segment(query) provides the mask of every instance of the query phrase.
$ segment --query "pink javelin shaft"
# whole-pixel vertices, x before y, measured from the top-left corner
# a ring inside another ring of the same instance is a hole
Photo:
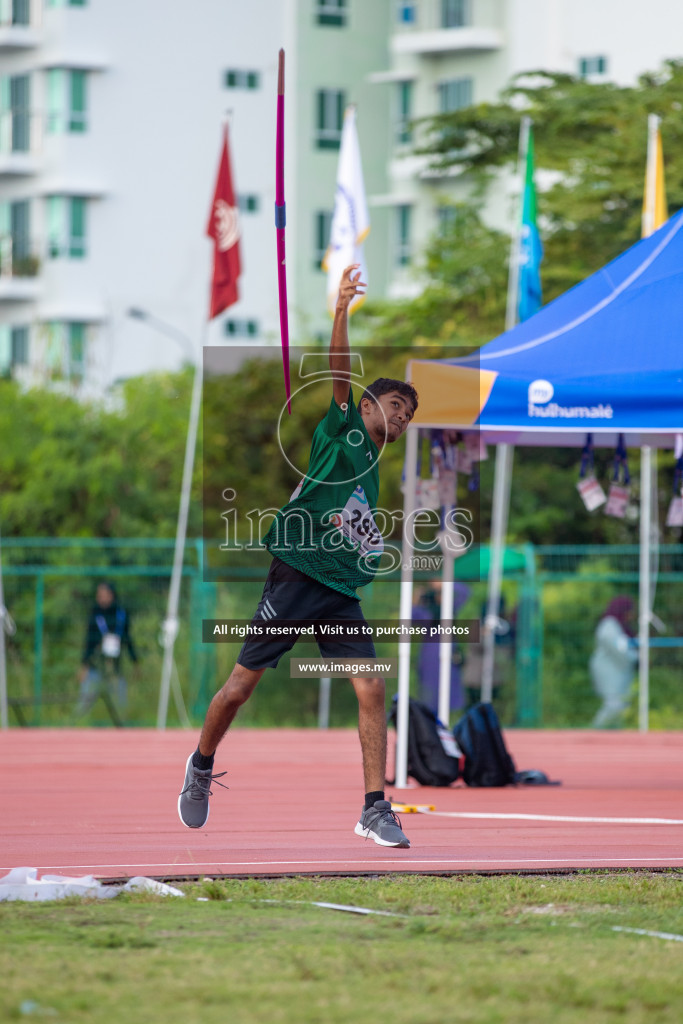
[[[281,338],[285,387],[288,411],[291,415],[291,392],[289,362],[289,344],[285,240],[286,211],[284,186],[284,50],[280,48],[278,66],[277,120],[276,137],[276,174],[275,197],[275,217],[277,248],[279,305]]]

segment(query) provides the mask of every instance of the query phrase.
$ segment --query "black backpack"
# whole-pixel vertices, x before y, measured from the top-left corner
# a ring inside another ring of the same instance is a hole
[[[408,753],[407,773],[421,785],[437,787],[448,786],[458,778],[459,770],[459,757],[447,751],[448,740],[452,738],[435,714],[427,705],[409,698]],[[397,718],[397,698],[395,695],[388,720],[396,727]],[[442,741],[439,730],[445,735]],[[395,784],[387,779],[389,785]]]
[[[466,713],[453,729],[453,735],[465,758],[463,774],[463,779],[468,786],[477,787],[495,787],[516,784],[516,769],[512,758],[506,748],[496,713],[490,703],[478,703]]]

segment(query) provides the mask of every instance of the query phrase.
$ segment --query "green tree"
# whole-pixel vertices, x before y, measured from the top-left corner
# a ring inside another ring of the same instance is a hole
[[[421,149],[442,169],[457,164],[479,195],[494,172],[516,164],[521,113],[531,116],[534,126],[540,223],[546,249],[542,271],[545,302],[552,299],[618,255],[640,238],[647,141],[647,118],[649,113],[660,115],[669,209],[678,209],[683,203],[683,61],[668,61],[659,72],[642,75],[634,87],[584,81],[565,74],[534,72],[517,76],[498,103],[485,103],[430,119],[423,124],[425,142]]]
[[[188,371],[175,375],[153,375],[124,383],[116,409],[80,403],[70,397],[39,389],[23,392],[10,381],[0,381],[0,478],[4,481],[0,497],[0,523],[6,536],[174,537],[190,401],[191,375]],[[194,494],[190,530],[198,533],[201,527],[200,497],[201,462],[195,466]]]

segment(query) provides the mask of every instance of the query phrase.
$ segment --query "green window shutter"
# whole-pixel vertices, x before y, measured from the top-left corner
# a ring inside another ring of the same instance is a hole
[[[7,153],[11,151],[12,133],[11,98],[10,91],[10,79],[7,75],[0,77],[0,152]]]
[[[71,70],[70,74],[69,97],[70,102],[69,117],[69,131],[74,132],[84,132],[86,129],[86,72],[82,70]]]
[[[71,322],[68,326],[68,343],[69,377],[79,379],[83,377],[84,371],[85,349],[85,324],[82,322]]]
[[[27,365],[29,361],[28,355],[29,345],[29,330],[28,326],[20,326],[11,328],[11,361],[13,366],[22,365]]]
[[[26,200],[11,202],[10,212],[13,246],[12,253],[15,273],[20,272],[21,263],[30,256],[30,241],[31,237],[30,226],[30,202]]]
[[[0,325],[0,377],[5,377],[9,375],[11,364],[11,329],[9,325]]]
[[[408,144],[412,142],[412,132],[409,126],[409,123],[412,117],[413,95],[413,85],[412,81],[404,81],[398,83],[398,120],[396,138],[397,144]]]
[[[54,258],[63,255],[65,247],[65,199],[60,196],[49,196],[47,202],[47,221],[48,253],[49,257]]]
[[[29,0],[11,0],[10,8],[11,14],[11,21],[13,25],[29,26],[30,22],[30,7]]]
[[[399,266],[404,266],[410,263],[411,259],[411,207],[408,205],[399,205],[397,208],[397,238],[396,261]]]
[[[30,152],[30,76],[26,74],[11,76],[10,81],[10,100],[12,128],[12,152]]]
[[[83,258],[86,254],[86,200],[81,197],[72,197],[70,201],[70,221],[69,254],[71,258]]]

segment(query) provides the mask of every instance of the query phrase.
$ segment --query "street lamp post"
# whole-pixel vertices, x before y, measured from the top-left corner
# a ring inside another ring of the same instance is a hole
[[[178,609],[194,462],[202,389],[202,366],[201,353],[195,354],[189,338],[152,314],[138,308],[130,308],[128,315],[145,323],[152,328],[176,340],[190,355],[194,368],[193,385],[185,452],[174,553],[174,559],[165,620],[162,626],[162,645],[164,650],[157,719],[157,729],[164,730],[166,726],[174,647],[179,628]]]

